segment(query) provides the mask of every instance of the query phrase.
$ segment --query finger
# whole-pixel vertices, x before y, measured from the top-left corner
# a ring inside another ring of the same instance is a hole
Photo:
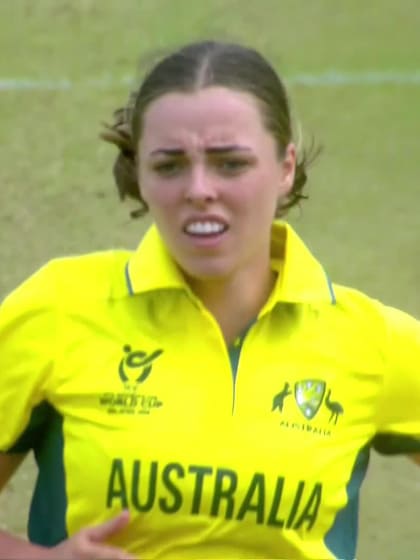
[[[95,544],[90,546],[85,549],[83,554],[84,558],[98,560],[136,560],[136,557],[118,548],[110,546],[100,545]]]
[[[128,510],[125,510],[115,517],[107,521],[100,525],[86,529],[90,540],[94,542],[101,542],[114,535],[127,526],[128,522],[129,524],[130,515]]]

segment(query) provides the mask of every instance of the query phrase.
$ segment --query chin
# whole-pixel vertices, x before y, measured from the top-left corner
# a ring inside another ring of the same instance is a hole
[[[199,269],[201,270],[190,270],[184,271],[186,277],[197,281],[208,282],[212,281],[217,282],[226,279],[230,276],[227,271],[219,270],[205,270]]]
[[[196,263],[192,263],[190,262],[181,267],[186,277],[193,280],[204,281],[219,281],[227,278],[233,273],[233,266],[227,266],[227,263],[216,262]]]

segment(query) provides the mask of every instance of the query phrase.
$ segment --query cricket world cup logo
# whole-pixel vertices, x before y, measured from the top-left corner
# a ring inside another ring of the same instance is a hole
[[[120,378],[126,388],[136,389],[137,385],[144,382],[149,376],[152,370],[153,362],[163,353],[163,349],[156,350],[149,354],[143,351],[133,351],[130,345],[125,345],[123,348],[125,355],[121,360],[118,369]]]

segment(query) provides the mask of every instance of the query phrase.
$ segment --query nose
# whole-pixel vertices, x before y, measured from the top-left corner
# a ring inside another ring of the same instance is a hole
[[[186,200],[191,203],[201,205],[212,201],[217,198],[216,186],[212,178],[206,170],[204,166],[198,165],[191,169],[190,177],[187,179],[187,183],[185,193]]]

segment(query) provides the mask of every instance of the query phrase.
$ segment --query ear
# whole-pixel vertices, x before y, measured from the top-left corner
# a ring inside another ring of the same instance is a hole
[[[294,183],[296,166],[297,151],[294,143],[289,143],[286,148],[284,157],[280,163],[280,171],[279,198],[286,198],[290,193]]]
[[[139,147],[138,145],[137,151],[135,155],[135,166],[136,174],[137,188],[141,199],[148,205],[147,198],[146,200],[147,196],[142,188],[143,180],[141,171],[140,160]]]

